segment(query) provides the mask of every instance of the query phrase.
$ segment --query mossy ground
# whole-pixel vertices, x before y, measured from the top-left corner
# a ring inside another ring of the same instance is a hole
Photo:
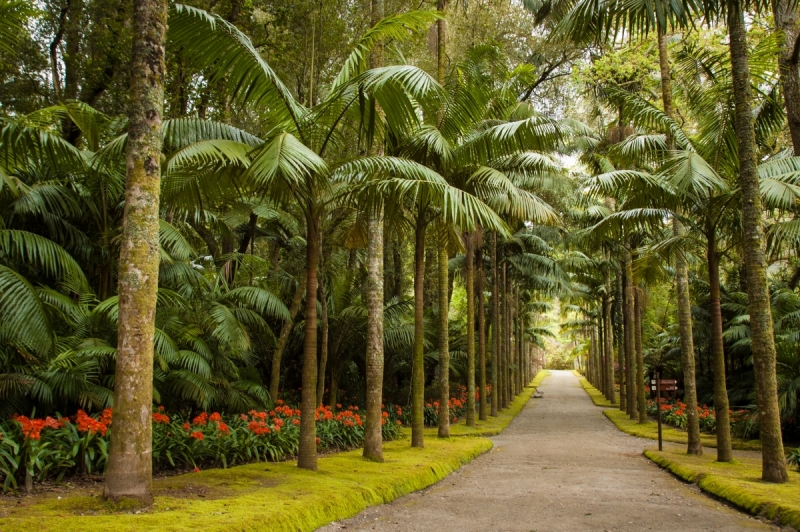
[[[610,407],[614,406],[604,395],[603,393],[590,384],[588,380],[578,371],[572,371],[579,379],[580,384],[590,397],[596,406],[606,407]],[[616,394],[617,404],[619,400],[619,394]]]
[[[800,530],[800,472],[789,471],[789,482],[784,485],[761,482],[761,458],[738,456],[734,462],[728,463],[716,462],[714,454],[708,453],[700,457],[686,454],[679,449],[669,449],[661,451],[647,449],[644,454],[652,461],[686,481],[696,483],[701,490],[727,501],[752,514],[765,517]]]
[[[155,503],[138,514],[131,511],[123,512],[100,499],[101,491],[77,488],[59,501],[57,494],[15,498],[7,497],[0,500],[0,531],[52,531],[62,532],[92,530],[119,531],[161,530],[166,531],[195,530],[201,523],[203,530],[284,531],[310,531],[330,522],[350,517],[370,506],[384,503],[434,484],[476,457],[492,449],[492,441],[481,436],[501,432],[522,409],[530,397],[534,388],[526,388],[501,415],[470,429],[460,422],[452,427],[454,435],[472,436],[446,439],[435,438],[435,429],[426,435],[424,449],[410,448],[408,437],[384,444],[384,463],[370,462],[362,458],[360,449],[323,457],[318,461],[319,471],[313,472],[298,469],[295,462],[257,463],[226,469],[213,469],[154,481]],[[548,372],[540,373],[530,386],[537,386]]]
[[[656,440],[658,439],[657,422],[652,421],[642,424],[635,420],[631,420],[628,415],[615,408],[603,410],[604,415],[616,425],[620,430],[634,436]],[[688,444],[688,433],[665,424],[662,427],[662,439],[666,442]],[[601,406],[612,406],[599,390],[594,387],[583,377],[576,373],[580,378],[581,385],[596,405]],[[734,438],[732,442],[732,449],[758,451],[762,448],[759,440],[746,441]],[[716,448],[716,436],[707,434],[701,434],[701,442],[704,447]]]

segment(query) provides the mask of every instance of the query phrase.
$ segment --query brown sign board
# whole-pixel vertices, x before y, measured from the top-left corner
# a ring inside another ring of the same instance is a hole
[[[677,391],[678,387],[674,385],[665,385],[662,383],[660,387],[660,391]],[[653,385],[652,384],[651,389],[651,390],[655,391],[657,386]]]
[[[660,381],[662,386],[665,385],[672,385],[676,386],[678,383],[678,381],[673,379],[663,379]],[[651,379],[651,384],[654,385],[656,384],[656,380]]]

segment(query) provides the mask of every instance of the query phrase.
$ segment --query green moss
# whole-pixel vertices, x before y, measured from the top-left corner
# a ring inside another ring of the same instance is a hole
[[[631,420],[627,414],[617,409],[608,409],[603,411],[604,415],[612,421],[620,430],[634,436],[656,440],[658,439],[657,422],[652,421],[642,424],[635,420]],[[675,443],[688,444],[688,433],[665,424],[662,428],[662,437],[663,441]],[[574,373],[579,376],[581,385],[596,405],[601,406],[612,406],[602,393],[593,386],[577,372]],[[760,451],[761,447],[760,441],[756,440],[747,441],[733,438],[732,443],[732,449]],[[701,434],[702,446],[716,448],[716,439],[715,435]]]
[[[453,435],[468,436],[441,440],[435,437],[436,429],[427,430],[424,449],[411,448],[407,438],[384,444],[384,463],[363,460],[360,449],[320,458],[318,471],[312,472],[297,468],[294,462],[250,464],[229,469],[215,469],[161,479],[154,482],[155,504],[140,513],[102,501],[100,489],[77,489],[60,500],[54,495],[0,500],[0,514],[3,518],[3,530],[59,531],[64,532],[100,529],[109,531],[160,530],[168,531],[195,530],[197,522],[202,522],[204,530],[245,530],[294,531],[313,530],[332,521],[351,517],[369,506],[381,504],[434,484],[476,457],[492,448],[491,440],[476,436],[500,433],[522,409],[548,372],[542,371],[513,403],[497,417],[472,428],[460,423],[452,427]]]
[[[696,483],[703,491],[725,500],[752,514],[778,521],[783,525],[790,525],[800,530],[800,499],[797,494],[800,490],[800,472],[789,471],[789,482],[783,485],[761,482],[761,458],[739,457],[734,461],[729,463],[716,462],[714,456],[705,455],[700,457],[686,454],[678,450],[669,450],[663,451],[645,450],[645,456],[685,481]]]

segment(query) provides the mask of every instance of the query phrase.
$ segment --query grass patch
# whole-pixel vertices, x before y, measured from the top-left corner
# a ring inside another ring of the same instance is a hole
[[[783,485],[761,482],[761,459],[741,457],[730,463],[716,462],[713,456],[706,455],[699,457],[686,454],[678,450],[666,450],[661,452],[654,450],[645,450],[645,456],[663,468],[668,470],[685,481],[695,483],[704,491],[726,501],[754,515],[763,517],[780,523],[784,526],[790,525],[800,531],[800,472],[789,471],[789,482]]]
[[[0,528],[4,531],[67,531],[102,530],[111,532],[149,530],[170,531],[195,530],[200,522],[205,531],[228,530],[310,531],[333,521],[349,518],[370,506],[386,503],[436,483],[468,462],[492,448],[492,441],[478,436],[499,434],[523,408],[534,391],[528,387],[497,417],[471,428],[462,423],[451,426],[452,434],[465,437],[441,439],[435,437],[436,429],[426,429],[425,449],[410,448],[408,438],[384,444],[384,464],[363,460],[360,449],[319,458],[317,473],[298,469],[295,462],[257,463],[226,469],[215,469],[154,480],[154,504],[138,514],[133,511],[122,511],[101,500],[102,488],[75,488],[59,500],[58,493],[19,498],[0,497]],[[529,386],[538,386],[549,372],[541,371]]]
[[[573,373],[577,376],[582,387],[590,397],[596,406],[607,407],[611,407],[616,406],[606,398],[602,392],[589,383],[589,382],[581,373],[573,369]],[[619,400],[619,395],[617,392],[616,397],[618,406]]]
[[[621,431],[634,436],[656,440],[658,439],[657,422],[652,421],[642,424],[635,420],[631,420],[627,414],[617,409],[608,409],[603,411],[604,415],[616,425]],[[662,428],[662,441],[683,444],[688,444],[688,433],[677,428],[664,424]],[[612,406],[604,397],[601,392],[592,386],[582,375],[580,380],[583,387],[598,406]],[[744,440],[732,438],[732,449],[743,450],[760,451],[761,443],[757,440]],[[701,433],[701,442],[704,447],[716,448],[716,436]]]

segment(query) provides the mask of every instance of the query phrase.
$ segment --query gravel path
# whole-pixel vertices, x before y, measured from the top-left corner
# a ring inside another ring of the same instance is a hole
[[[621,432],[603,416],[602,409],[594,406],[571,371],[552,371],[541,387],[545,398],[532,400],[502,434],[493,438],[495,448],[432,487],[381,506],[370,508],[350,520],[331,524],[319,530],[330,532],[341,530],[358,531],[504,531],[543,532],[566,531],[605,531],[612,532],[654,530],[675,532],[716,530],[727,531],[779,530],[701,494],[696,488],[680,482],[645,459],[642,450],[653,445],[654,441],[631,437]]]

